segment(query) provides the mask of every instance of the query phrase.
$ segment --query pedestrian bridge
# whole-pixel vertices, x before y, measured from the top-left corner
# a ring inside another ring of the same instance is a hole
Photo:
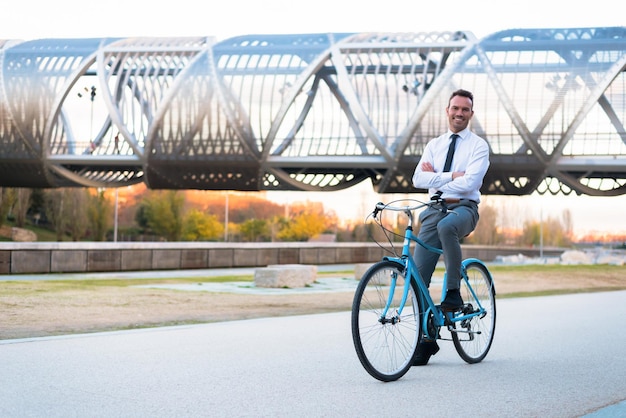
[[[461,87],[475,94],[473,130],[486,139],[491,146],[491,164],[482,190],[484,194],[574,193],[593,195],[620,195],[626,193],[626,27],[607,28],[535,29],[504,30],[478,40],[471,32],[403,33],[348,33],[241,36],[219,41],[211,37],[161,38],[44,39],[28,41],[0,40],[0,186],[35,188],[76,187],[120,187],[142,182],[152,189],[259,190],[330,191],[344,189],[368,179],[380,193],[412,192],[411,176],[427,142],[448,128],[444,110],[451,92]]]

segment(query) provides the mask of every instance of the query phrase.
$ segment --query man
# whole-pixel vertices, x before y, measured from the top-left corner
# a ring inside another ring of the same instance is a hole
[[[428,142],[413,175],[413,185],[419,189],[427,189],[434,200],[442,199],[452,201],[446,205],[452,212],[439,210],[437,206],[427,208],[420,215],[421,228],[418,237],[431,246],[443,249],[447,280],[447,288],[445,297],[441,304],[441,309],[450,312],[458,311],[463,308],[463,301],[460,293],[461,267],[462,257],[460,240],[473,231],[479,219],[478,206],[480,199],[480,188],[489,165],[489,147],[486,141],[469,130],[468,126],[474,114],[473,107],[473,93],[460,89],[452,93],[446,111],[450,131]],[[416,245],[414,256],[420,275],[428,287],[440,255]],[[436,341],[425,338],[418,348],[414,365],[426,365],[430,357],[440,351]]]

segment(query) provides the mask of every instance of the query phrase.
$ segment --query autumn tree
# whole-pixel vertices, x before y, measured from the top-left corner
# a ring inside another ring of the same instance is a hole
[[[183,231],[183,211],[185,200],[184,195],[172,190],[149,192],[140,204],[140,209],[137,213],[137,220],[140,225],[146,227],[157,235],[162,237],[169,241],[180,241]]]
[[[274,203],[265,199],[255,196],[243,194],[245,195],[231,195],[229,198],[229,221],[239,224],[241,224],[250,219],[270,219],[274,216],[283,214],[284,210],[283,206]]]
[[[223,222],[225,219],[227,201],[228,203],[228,215],[229,221],[239,224],[249,219],[264,219],[268,220],[276,216],[283,215],[284,207],[257,195],[252,192],[240,193],[209,192],[201,193],[197,191],[191,191],[189,200],[205,212],[216,215],[219,220]]]
[[[215,215],[211,215],[203,212],[197,209],[191,209],[188,214],[184,217],[183,226],[183,239],[186,241],[199,241],[216,240],[220,238],[224,232],[224,227]]]
[[[275,216],[270,219],[268,224],[270,236],[270,242],[274,242],[278,239],[278,235],[280,231],[284,229],[288,226],[289,222],[287,218],[283,216]]]
[[[294,205],[290,208],[291,212],[285,227],[278,232],[277,237],[279,240],[290,241],[305,241],[328,230],[329,226],[337,221],[323,212],[323,205],[307,202],[307,204]]]

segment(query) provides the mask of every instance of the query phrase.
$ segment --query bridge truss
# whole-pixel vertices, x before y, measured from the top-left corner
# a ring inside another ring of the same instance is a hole
[[[71,187],[119,187],[143,182],[152,189],[259,190],[330,191],[344,189],[369,179],[378,193],[404,193],[414,191],[410,178],[427,142],[448,128],[444,110],[451,92],[458,88],[470,89],[475,95],[473,130],[489,141],[492,161],[482,191],[486,194],[575,193],[593,195],[620,195],[626,193],[626,27],[609,28],[531,29],[506,30],[478,40],[471,32],[403,33],[351,33],[242,36],[220,41],[210,38],[49,39],[28,41],[0,41],[0,186],[38,188]]]

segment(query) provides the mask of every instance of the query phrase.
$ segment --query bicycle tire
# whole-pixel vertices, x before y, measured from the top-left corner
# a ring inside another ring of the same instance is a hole
[[[496,321],[496,308],[495,291],[492,278],[488,270],[484,264],[477,262],[469,262],[465,268],[467,280],[461,280],[461,295],[466,304],[472,304],[473,308],[477,308],[477,299],[486,311],[484,315],[476,316],[464,321],[454,323],[453,332],[451,332],[454,345],[457,352],[464,361],[471,364],[477,363],[483,360],[489,352],[494,338]],[[468,281],[475,294],[475,299],[468,286]]]
[[[395,381],[405,375],[412,365],[416,349],[422,337],[421,320],[423,310],[416,283],[412,281],[406,303],[401,317],[395,316],[402,297],[405,280],[404,266],[394,261],[382,261],[373,265],[363,276],[356,289],[352,307],[351,325],[353,340],[357,355],[363,367],[372,377],[385,382]],[[392,287],[388,284],[392,275],[398,278],[392,302],[385,321],[380,320]]]

